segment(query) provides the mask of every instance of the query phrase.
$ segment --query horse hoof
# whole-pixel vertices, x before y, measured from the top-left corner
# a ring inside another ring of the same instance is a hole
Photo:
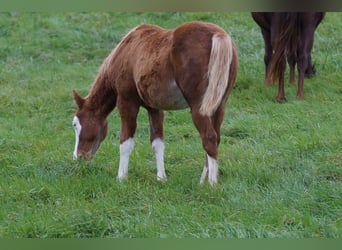
[[[217,180],[213,181],[210,181],[209,179],[209,183],[211,187],[213,187],[217,185]]]
[[[285,97],[281,98],[277,97],[276,100],[278,103],[282,104],[286,102],[287,101]]]
[[[166,183],[167,179],[167,177],[166,176],[162,176],[161,178],[161,176],[157,176],[157,181],[161,183]]]
[[[313,68],[308,68],[305,72],[304,76],[306,77],[304,78],[310,78],[315,76],[316,72],[316,70],[314,66],[311,67]]]
[[[117,180],[117,182],[121,183],[127,179],[127,176],[121,176],[119,177],[118,175]]]

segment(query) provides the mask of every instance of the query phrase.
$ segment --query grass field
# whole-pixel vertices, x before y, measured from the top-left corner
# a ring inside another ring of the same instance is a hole
[[[317,71],[316,77],[304,80],[305,101],[296,100],[296,86],[286,85],[287,103],[278,105],[274,100],[278,88],[264,86],[263,43],[260,31],[248,13],[194,13],[0,13],[0,237],[12,238],[27,237],[41,238],[70,237],[131,237],[174,238],[183,237],[206,238],[302,238],[306,237],[339,238],[342,234],[342,13],[329,13],[316,32],[313,56]],[[213,22],[223,27],[235,40],[239,53],[239,69],[236,84],[227,104],[219,156],[219,184],[214,189],[208,185],[198,186],[204,162],[204,154],[198,134],[191,121],[189,110],[166,112],[165,123],[165,137],[166,143],[165,162],[168,179],[166,184],[157,183],[155,162],[149,142],[149,131],[146,111],[141,108],[136,136],[136,145],[131,157],[128,180],[122,183],[116,181],[118,167],[120,122],[117,110],[111,114],[109,120],[110,133],[92,162],[73,161],[74,132],[71,123],[75,110],[71,90],[76,89],[85,97],[104,58],[130,29],[143,22],[156,24],[170,29],[191,19]]]

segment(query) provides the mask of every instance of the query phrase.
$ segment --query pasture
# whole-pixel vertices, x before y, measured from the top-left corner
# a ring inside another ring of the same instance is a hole
[[[342,234],[342,13],[328,13],[316,31],[312,56],[317,72],[315,77],[304,81],[305,100],[300,101],[295,98],[297,86],[288,84],[288,70],[285,87],[287,102],[283,104],[275,102],[277,86],[266,87],[264,83],[263,42],[259,27],[253,22],[250,13],[180,13],[0,13],[0,237],[13,238],[31,237],[36,238],[74,238],[89,237],[130,238],[304,238],[308,237],[339,238]],[[200,139],[187,110],[165,112],[165,165],[168,181],[164,184],[157,182],[155,161],[149,141],[149,128],[146,110],[140,109],[134,150],[131,156],[128,179],[121,183],[116,181],[119,157],[120,118],[116,109],[109,117],[109,133],[92,162],[73,161],[74,133],[71,123],[76,108],[71,91],[76,88],[82,96],[86,96],[103,60],[130,29],[141,23],[153,23],[171,29],[184,22],[195,20],[212,22],[221,26],[232,36],[238,48],[239,66],[236,84],[227,102],[219,152],[219,184],[213,188],[207,184],[200,186],[199,180],[204,164],[204,155]]]

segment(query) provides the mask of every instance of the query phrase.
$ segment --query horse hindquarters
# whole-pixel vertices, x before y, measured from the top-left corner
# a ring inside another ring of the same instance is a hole
[[[218,167],[218,146],[220,139],[220,127],[223,119],[224,105],[235,80],[237,63],[237,58],[235,46],[228,35],[221,29],[214,28],[210,26],[210,31],[202,33],[192,31],[192,37],[183,37],[183,40],[176,41],[173,48],[172,57],[176,80],[181,90],[191,109],[192,120],[201,137],[203,147],[206,153],[206,163],[200,181],[202,184],[207,177],[210,184],[213,185],[217,183]],[[217,118],[219,113],[220,119]],[[191,33],[190,31],[185,33]]]

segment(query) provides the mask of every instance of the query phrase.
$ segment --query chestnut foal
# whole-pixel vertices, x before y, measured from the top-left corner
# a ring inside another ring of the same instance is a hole
[[[104,61],[97,76],[88,96],[84,99],[75,91],[73,92],[75,101],[78,107],[73,122],[76,138],[74,153],[74,159],[81,157],[88,160],[93,157],[107,134],[107,117],[114,107],[118,108],[121,119],[120,150],[120,157],[118,175],[119,180],[126,178],[128,173],[129,158],[134,146],[134,136],[137,125],[137,115],[141,105],[148,111],[150,127],[150,139],[157,163],[157,178],[161,181],[166,181],[164,162],[163,110],[172,110],[190,108],[192,119],[201,137],[203,146],[206,153],[206,163],[200,180],[202,184],[207,177],[211,185],[217,184],[218,172],[218,148],[220,141],[220,128],[223,120],[225,105],[236,78],[237,70],[237,50],[234,43],[228,34],[221,28],[211,23],[197,22],[188,22],[175,29],[163,29],[157,26],[144,24],[136,27],[125,36]]]

